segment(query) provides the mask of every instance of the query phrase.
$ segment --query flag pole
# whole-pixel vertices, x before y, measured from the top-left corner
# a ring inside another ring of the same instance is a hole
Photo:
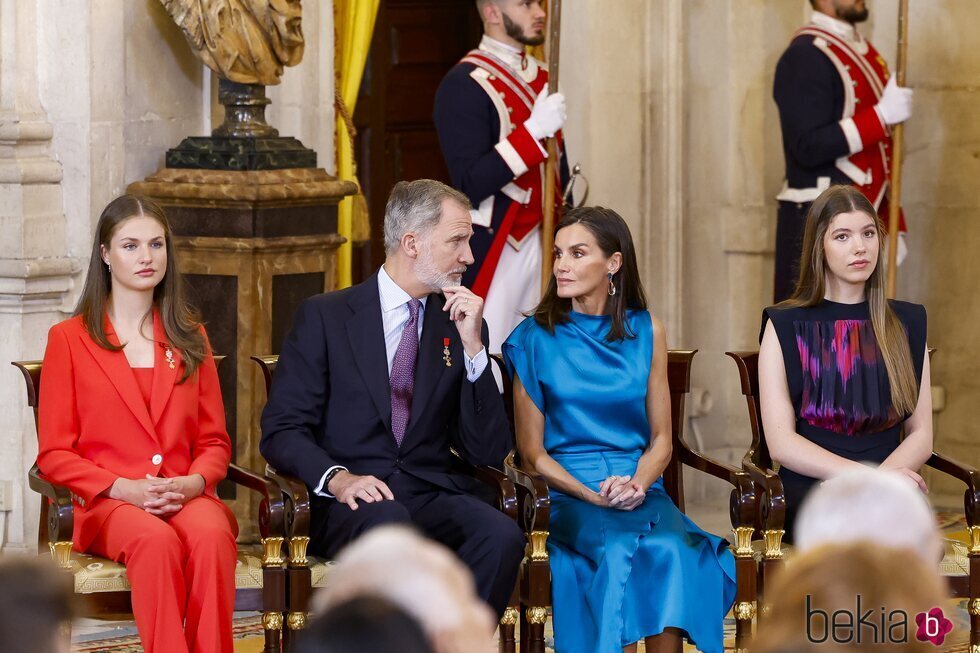
[[[554,226],[556,222],[556,206],[555,202],[556,186],[556,177],[558,173],[558,150],[556,137],[554,135],[547,140],[547,159],[545,169],[545,179],[543,201],[543,217],[541,229],[542,259],[541,280],[542,296],[546,292],[552,276],[552,267],[554,239]],[[557,92],[559,75],[560,32],[561,14],[561,0],[551,0],[548,14],[549,40],[548,69],[549,73],[548,90],[550,94]]]
[[[886,293],[889,298],[895,298],[897,286],[897,260],[901,207],[900,203],[904,146],[904,122],[893,126],[892,145],[892,166],[889,187],[889,211],[887,228],[888,232]],[[899,0],[898,33],[898,43],[896,69],[896,83],[903,88],[906,84],[908,33],[908,17],[909,5],[908,0]]]

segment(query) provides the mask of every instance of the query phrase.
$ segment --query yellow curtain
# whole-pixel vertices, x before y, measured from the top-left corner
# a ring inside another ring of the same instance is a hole
[[[336,0],[334,4],[335,36],[335,67],[338,98],[336,116],[336,134],[337,178],[356,181],[356,168],[347,119],[353,115],[371,40],[380,0]],[[337,288],[343,288],[351,285],[352,275],[352,244],[355,197],[345,197],[338,207],[338,233],[348,240],[338,249],[337,262]]]

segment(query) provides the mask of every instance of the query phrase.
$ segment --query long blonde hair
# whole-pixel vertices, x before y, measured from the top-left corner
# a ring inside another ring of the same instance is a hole
[[[884,361],[891,390],[892,405],[899,415],[909,415],[915,411],[919,392],[906,331],[900,320],[885,297],[884,226],[870,201],[854,186],[835,185],[823,192],[812,204],[807,215],[801,255],[799,276],[793,295],[779,305],[787,307],[808,307],[817,305],[824,299],[827,268],[824,249],[824,237],[834,218],[842,213],[859,212],[866,214],[874,220],[878,236],[879,248],[875,267],[865,286],[873,330]]]

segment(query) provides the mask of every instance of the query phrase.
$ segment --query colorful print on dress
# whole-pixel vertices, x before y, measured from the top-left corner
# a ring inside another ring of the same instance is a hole
[[[870,320],[839,320],[793,322],[801,364],[803,381],[800,417],[812,426],[848,435],[877,433],[889,429],[902,421],[892,406],[886,368]]]

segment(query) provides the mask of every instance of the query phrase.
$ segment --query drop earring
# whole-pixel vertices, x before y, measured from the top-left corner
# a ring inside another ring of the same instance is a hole
[[[111,263],[110,263],[107,261],[106,263],[108,271],[111,275]]]
[[[617,290],[615,284],[613,280],[613,276],[612,272],[607,274],[609,284],[608,293],[609,296],[614,296],[617,294]]]

